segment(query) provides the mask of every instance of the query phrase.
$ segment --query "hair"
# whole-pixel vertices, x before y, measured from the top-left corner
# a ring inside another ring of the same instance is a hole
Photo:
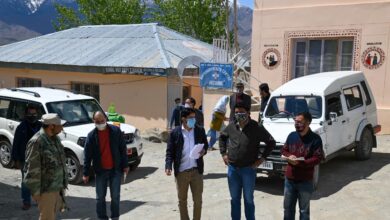
[[[248,113],[250,110],[250,106],[245,105],[243,102],[239,102],[237,103],[236,103],[234,107],[235,109],[240,108],[244,108]]]
[[[244,87],[244,84],[242,82],[238,82],[236,85],[236,87]]]
[[[303,116],[304,119],[310,123],[311,123],[312,119],[312,115],[308,112],[301,112],[296,115],[297,116]]]
[[[177,102],[175,101],[181,101],[181,99],[180,98],[177,98],[173,101]]]
[[[181,114],[181,119],[183,118],[187,118],[190,114],[194,113],[195,115],[195,110],[191,108],[185,108],[181,111],[180,116]]]
[[[267,83],[263,83],[259,85],[259,88],[260,90],[265,92],[269,94],[269,87]]]
[[[103,115],[106,119],[108,122],[108,118],[107,115],[103,112],[99,110],[97,111],[95,111],[92,116],[92,119],[95,120],[95,117],[97,113],[102,113]]]
[[[193,102],[194,107],[196,105],[196,101],[193,97],[189,97],[186,99],[189,99],[192,104]]]
[[[28,103],[25,109],[25,114],[27,114],[30,109],[33,109],[38,111],[38,106],[36,104],[32,103]]]

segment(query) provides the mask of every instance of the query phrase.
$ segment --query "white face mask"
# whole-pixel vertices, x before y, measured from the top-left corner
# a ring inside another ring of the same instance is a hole
[[[187,108],[191,108],[191,107],[187,102],[184,107]]]
[[[104,124],[95,124],[96,128],[100,131],[101,131],[105,129],[107,125],[107,123],[102,123]]]

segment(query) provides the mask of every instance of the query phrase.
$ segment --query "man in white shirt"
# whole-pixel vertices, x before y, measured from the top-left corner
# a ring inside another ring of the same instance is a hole
[[[172,172],[172,168],[173,166],[175,176],[178,195],[180,215],[180,220],[189,220],[187,201],[188,189],[191,188],[194,203],[193,220],[201,220],[202,199],[203,187],[203,174],[204,168],[203,155],[207,153],[208,144],[207,137],[204,129],[196,125],[196,121],[195,110],[186,107],[181,113],[182,126],[176,127],[170,135],[167,146],[165,171],[166,175],[170,176]],[[190,153],[199,144],[203,145],[203,149],[197,152]]]

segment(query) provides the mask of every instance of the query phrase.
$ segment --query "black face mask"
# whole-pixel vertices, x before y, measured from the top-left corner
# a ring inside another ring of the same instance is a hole
[[[295,128],[297,132],[303,132],[305,128],[305,125],[302,123],[295,123]]]
[[[34,115],[28,115],[30,116],[26,116],[26,120],[31,124],[35,124],[38,120],[38,117]]]

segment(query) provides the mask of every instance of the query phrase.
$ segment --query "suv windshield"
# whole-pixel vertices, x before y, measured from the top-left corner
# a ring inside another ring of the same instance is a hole
[[[310,112],[313,118],[320,118],[322,115],[322,100],[320,96],[282,96],[280,97],[273,97],[269,102],[265,114],[266,117],[275,118],[293,118],[297,114],[303,112]]]
[[[67,121],[64,126],[69,126],[83,124],[92,123],[92,117],[94,112],[99,111],[103,112],[99,104],[95,100],[91,99],[92,100],[82,100],[66,101],[47,103],[46,105],[49,113],[57,113],[62,119]]]

